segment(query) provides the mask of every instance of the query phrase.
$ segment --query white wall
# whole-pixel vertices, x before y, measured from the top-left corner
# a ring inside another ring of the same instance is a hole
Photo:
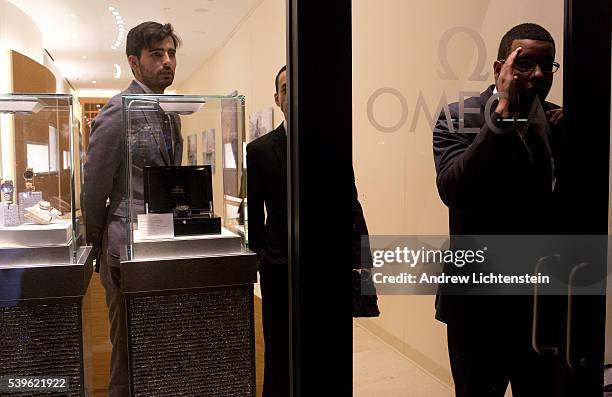
[[[12,4],[5,0],[0,0],[0,48],[8,49],[12,49],[42,64],[44,63],[44,56],[42,36],[40,30],[30,17],[28,16]]]

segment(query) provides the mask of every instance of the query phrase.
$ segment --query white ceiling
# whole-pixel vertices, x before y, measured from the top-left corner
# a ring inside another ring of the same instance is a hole
[[[131,28],[142,22],[150,20],[162,23],[170,22],[183,41],[183,45],[177,52],[177,68],[172,89],[187,79],[219,48],[230,38],[233,32],[262,0],[53,0],[8,0],[28,15],[40,28],[45,49],[51,54],[63,76],[79,91],[90,90],[120,90],[126,87],[133,78],[125,56],[125,37],[116,50],[111,48],[119,37],[117,18],[108,7],[113,6],[122,18],[126,35]],[[114,64],[120,65],[122,72],[120,78],[115,78],[116,70]]]

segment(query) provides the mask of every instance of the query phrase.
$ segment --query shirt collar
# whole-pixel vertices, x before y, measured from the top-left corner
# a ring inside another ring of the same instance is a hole
[[[146,94],[155,94],[152,90],[143,83],[136,79],[134,79],[143,90]]]

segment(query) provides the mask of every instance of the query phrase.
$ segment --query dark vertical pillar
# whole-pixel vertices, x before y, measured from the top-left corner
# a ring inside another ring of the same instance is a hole
[[[289,195],[291,348],[292,354],[291,367],[293,396],[313,396],[320,395],[351,396],[352,385],[351,257],[351,186],[352,138],[351,11],[351,0],[341,0],[323,3],[310,0],[289,0],[288,5],[288,66],[290,113],[289,128]]]
[[[564,96],[563,101],[568,152],[565,166],[567,179],[564,186],[565,214],[570,233],[580,235],[606,235],[608,230],[609,173],[610,132],[611,38],[612,4],[609,0],[598,0],[586,2],[577,0],[565,0],[564,75]],[[601,396],[603,380],[603,363],[605,343],[605,295],[597,296],[569,296],[570,307],[567,322],[565,346],[562,347],[564,396]],[[607,250],[606,239],[594,239],[589,249],[590,253],[578,253],[579,257],[605,258]],[[605,260],[588,261],[602,280],[606,278],[607,271]]]

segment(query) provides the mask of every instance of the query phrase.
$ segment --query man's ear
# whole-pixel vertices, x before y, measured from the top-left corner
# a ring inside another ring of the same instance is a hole
[[[503,65],[503,63],[498,60],[496,60],[497,61],[494,61],[493,66],[494,72],[495,80],[496,82],[498,78],[502,67]]]
[[[274,97],[276,105],[279,107],[281,106],[278,98],[278,93],[274,93]]]
[[[128,62],[132,71],[138,70],[139,66],[139,61],[137,56],[133,55],[129,55],[128,58]]]

